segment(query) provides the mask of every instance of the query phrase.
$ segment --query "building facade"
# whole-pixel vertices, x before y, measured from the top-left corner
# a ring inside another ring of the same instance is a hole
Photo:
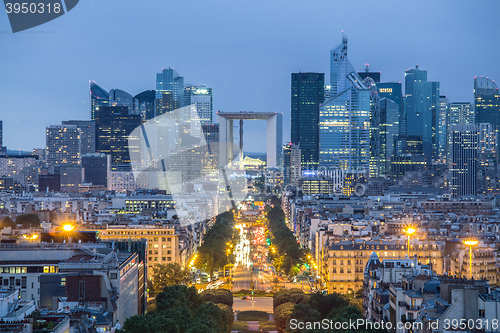
[[[316,169],[319,161],[319,105],[324,102],[324,73],[292,73],[291,78],[291,143],[295,144],[301,149],[303,169]]]
[[[47,157],[46,162],[48,166],[52,166],[54,167],[61,166],[80,165],[81,150],[80,129],[75,125],[52,125],[46,128],[46,141]]]

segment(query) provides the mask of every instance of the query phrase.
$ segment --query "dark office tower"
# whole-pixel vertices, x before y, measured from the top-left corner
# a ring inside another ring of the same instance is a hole
[[[298,145],[301,150],[302,156],[302,169],[316,169],[319,161],[319,105],[324,102],[324,73],[292,73],[291,78],[291,140],[293,144]]]
[[[80,130],[81,150],[81,154],[94,153],[95,151],[96,142],[95,138],[96,136],[96,132],[95,121],[73,120],[63,121],[62,124],[65,125],[76,125]]]
[[[447,158],[448,144],[448,135],[447,137],[449,120],[448,121],[449,109],[449,99],[445,96],[440,96],[438,108],[438,114],[437,119],[438,123],[437,128],[437,143],[438,147],[437,154],[437,159],[441,161],[441,162],[445,162]]]
[[[111,89],[109,93],[110,99],[110,106],[125,106],[129,108],[129,114],[139,114],[139,111],[138,100],[130,94],[122,90],[118,89]]]
[[[64,166],[60,168],[60,191],[67,193],[79,193],[79,188],[81,184],[83,176],[83,170],[81,166]]]
[[[5,155],[6,155],[6,147],[3,146],[3,121],[0,121],[0,156]]]
[[[82,156],[82,166],[84,169],[84,183],[92,183],[92,185],[99,185],[103,186],[107,188],[111,169],[111,155],[109,155],[98,153],[92,154],[86,154]]]
[[[140,114],[143,121],[143,122],[147,120],[151,119],[155,117],[155,90],[148,90],[143,92],[133,97],[138,100],[139,114]]]
[[[497,171],[498,161],[497,148],[498,150],[496,132],[493,125],[486,123],[477,124],[478,130],[477,168],[477,193],[484,195],[496,195],[500,194],[500,178]]]
[[[381,74],[379,70],[379,72],[370,72],[369,69],[369,64],[366,64],[366,67],[364,72],[357,72],[358,74],[363,80],[369,77],[376,83],[377,83],[377,87],[379,82],[380,84],[380,78]]]
[[[380,115],[380,135],[379,133],[380,141],[380,175],[388,175],[390,172],[391,159],[395,152],[394,143],[399,134],[399,115],[400,106],[392,100],[384,97],[380,99],[379,103]]]
[[[395,155],[404,155],[408,154],[413,155],[423,155],[423,142],[421,136],[398,136],[395,140]]]
[[[60,174],[40,174],[39,176],[38,187],[38,191],[41,192],[60,192]]]
[[[476,194],[476,169],[478,138],[478,130],[476,125],[455,125],[450,127],[450,135],[451,139],[450,152],[451,164],[450,162],[451,180],[451,190],[454,197],[458,197]]]
[[[378,89],[378,94],[380,99],[384,98],[388,98],[394,102],[398,105],[398,114],[399,118],[398,122],[399,134],[403,134],[401,132],[402,128],[405,123],[405,118],[404,120],[403,113],[404,105],[402,91],[402,86],[401,82],[381,82],[376,84]]]
[[[98,111],[101,106],[109,106],[110,99],[109,98],[109,92],[105,90],[93,81],[90,81],[90,96],[91,120],[95,120],[96,116],[96,112]]]
[[[475,123],[491,123],[497,132],[500,128],[500,94],[498,86],[491,79],[483,77],[474,77]]]
[[[406,70],[405,75],[406,118],[406,134],[410,136],[416,135],[422,136],[424,156],[429,164],[433,156],[433,146],[435,148],[436,110],[439,100],[439,82],[427,82],[427,71],[420,70],[417,65],[415,69]]]
[[[130,160],[129,149],[138,149],[139,144],[130,147],[128,137],[132,131],[141,124],[141,119],[139,115],[128,115],[129,108],[125,106],[102,106],[96,116],[96,134],[97,138],[96,151],[100,153],[109,154],[112,156],[112,169],[114,170],[120,166],[126,169],[130,169]]]
[[[439,93],[440,89],[440,82],[430,82],[429,89],[430,105],[432,117],[432,135],[431,133],[432,139],[432,159],[437,159],[438,155],[438,138],[439,106],[439,101],[440,97]]]
[[[363,80],[364,85],[369,89],[370,103],[370,146],[369,177],[377,177],[381,176],[381,163],[384,163],[385,159],[381,157],[381,151],[380,124],[380,108],[378,90],[375,82],[372,77],[368,76]]]
[[[175,70],[169,68],[167,69],[162,69],[162,73],[157,73],[156,78],[156,116],[163,114],[184,106],[184,78],[179,75]]]

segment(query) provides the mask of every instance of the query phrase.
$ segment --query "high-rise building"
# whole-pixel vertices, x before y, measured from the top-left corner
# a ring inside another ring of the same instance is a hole
[[[475,123],[491,123],[497,132],[500,128],[500,95],[499,88],[493,80],[483,77],[474,77],[474,99],[475,119]]]
[[[97,84],[93,81],[90,81],[90,104],[91,120],[95,120],[96,113],[101,106],[109,106],[110,99],[109,92],[104,89]]]
[[[156,78],[156,116],[169,112],[184,106],[184,78],[179,75],[174,69],[169,68],[167,69],[162,69],[162,73],[157,73]]]
[[[379,100],[378,89],[375,82],[371,76],[367,76],[363,81],[364,85],[370,90],[370,156],[369,169],[370,167],[369,176],[372,177],[379,177],[381,174],[381,168],[380,163],[385,160],[381,155],[380,120],[380,107]]]
[[[151,119],[155,117],[155,90],[147,90],[133,97],[138,100],[139,113],[143,121],[143,122],[147,120]]]
[[[497,149],[498,149],[496,132],[493,125],[486,123],[481,123],[476,125],[478,128],[478,138],[477,161],[477,193],[485,195],[496,195],[500,194],[500,178],[497,171],[498,163],[498,154]]]
[[[209,88],[204,85],[192,86],[194,85],[189,85],[184,87],[184,102],[186,106],[193,104],[195,105],[202,125],[207,125],[212,124],[213,119],[212,104],[213,96],[213,92],[212,88]]]
[[[369,77],[376,83],[380,83],[381,74],[380,70],[379,72],[370,72],[369,69],[369,64],[366,64],[365,71],[361,72],[357,72],[358,74],[363,80]]]
[[[448,143],[447,139],[448,127],[449,118],[448,120],[449,110],[449,99],[445,96],[440,96],[437,120],[438,118],[437,131],[437,143],[438,147],[437,154],[437,159],[443,162],[447,159],[447,151]]]
[[[138,99],[134,97],[130,94],[122,90],[118,89],[111,89],[109,93],[110,99],[110,106],[125,106],[129,108],[129,114],[139,114],[139,104]]]
[[[468,102],[454,102],[450,104],[449,119],[449,126],[458,125],[469,125],[475,123],[474,110],[473,106]]]
[[[388,98],[382,97],[379,102],[380,116],[380,132],[379,136],[380,140],[380,175],[386,175],[390,173],[391,158],[395,153],[394,143],[399,134],[399,129],[400,113],[399,115],[400,105]]]
[[[67,193],[79,193],[79,188],[81,184],[83,176],[83,170],[81,166],[64,166],[60,168],[60,191]]]
[[[136,139],[138,145],[130,146],[129,136],[136,127],[140,126],[141,122],[140,115],[128,114],[129,107],[124,106],[102,106],[96,116],[96,150],[97,152],[111,155],[113,170],[119,165],[130,168],[130,158],[129,149],[139,149],[139,138]]]
[[[46,161],[48,166],[62,166],[79,165],[80,163],[81,150],[80,129],[75,125],[52,125],[46,128],[46,141],[47,157]]]
[[[450,127],[450,157],[451,161],[450,165],[451,177],[451,190],[454,197],[458,197],[476,194],[476,169],[478,138],[478,130],[476,125],[455,125]]]
[[[406,124],[406,134],[422,136],[424,154],[429,164],[434,155],[433,150],[436,146],[436,128],[437,108],[439,101],[439,82],[427,82],[427,71],[420,70],[417,65],[415,69],[410,69],[405,72]]]
[[[6,155],[6,147],[3,146],[3,121],[0,121],[0,156],[5,155]]]
[[[347,58],[347,45],[348,41],[346,36],[343,33],[342,38],[342,43],[334,48],[330,50],[330,76],[331,96],[333,97],[338,94],[350,88],[350,84],[345,79],[348,74],[352,73],[356,73],[354,68]]]
[[[208,147],[208,157],[206,160],[207,164],[203,165],[204,169],[213,171],[213,169],[219,169],[219,156],[218,152],[219,146],[219,124],[208,124],[206,125],[202,125],[202,129],[205,139],[205,141]]]
[[[406,123],[406,120],[403,112],[404,108],[404,104],[402,92],[402,86],[401,82],[381,82],[376,84],[378,89],[378,94],[380,99],[387,98],[393,101],[397,104],[399,109],[398,111],[399,121],[398,119],[399,125],[399,134],[404,135],[406,130],[404,127]]]
[[[319,105],[324,102],[324,73],[292,73],[291,78],[291,143],[299,146],[302,154],[302,169],[313,169],[317,168],[319,160]]]
[[[408,154],[413,155],[423,155],[423,142],[421,136],[407,136],[399,135],[395,140],[395,155],[406,155]]]
[[[320,165],[329,168],[336,168],[351,171],[368,171],[370,158],[370,90],[363,82],[347,58],[347,38],[343,36],[341,44],[331,50],[331,80],[332,98],[324,103],[320,107],[319,131]]]
[[[70,120],[68,121],[63,121],[62,124],[65,125],[76,125],[80,129],[81,151],[81,155],[89,153],[95,153],[96,139],[95,141],[96,134],[95,121],[75,120]]]
[[[292,143],[289,143],[283,147],[283,158],[284,176],[283,174],[284,188],[290,185],[295,187],[299,187],[299,180],[302,174],[301,167],[301,149],[296,145]]]
[[[89,154],[82,155],[82,166],[84,169],[84,183],[92,183],[92,185],[99,185],[103,186],[107,188],[111,170],[111,155],[109,155],[99,153]]]

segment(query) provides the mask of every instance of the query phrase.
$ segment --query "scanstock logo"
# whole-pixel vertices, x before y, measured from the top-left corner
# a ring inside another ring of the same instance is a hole
[[[55,19],[63,15],[71,10],[78,4],[79,0],[30,0],[24,0],[20,1],[12,0],[3,0],[13,33],[19,32],[25,30],[35,27]]]

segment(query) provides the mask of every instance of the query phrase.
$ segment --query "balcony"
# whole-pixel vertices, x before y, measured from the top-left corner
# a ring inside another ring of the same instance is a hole
[[[406,310],[411,311],[418,311],[422,308],[419,306],[413,306],[406,304],[405,305]]]

